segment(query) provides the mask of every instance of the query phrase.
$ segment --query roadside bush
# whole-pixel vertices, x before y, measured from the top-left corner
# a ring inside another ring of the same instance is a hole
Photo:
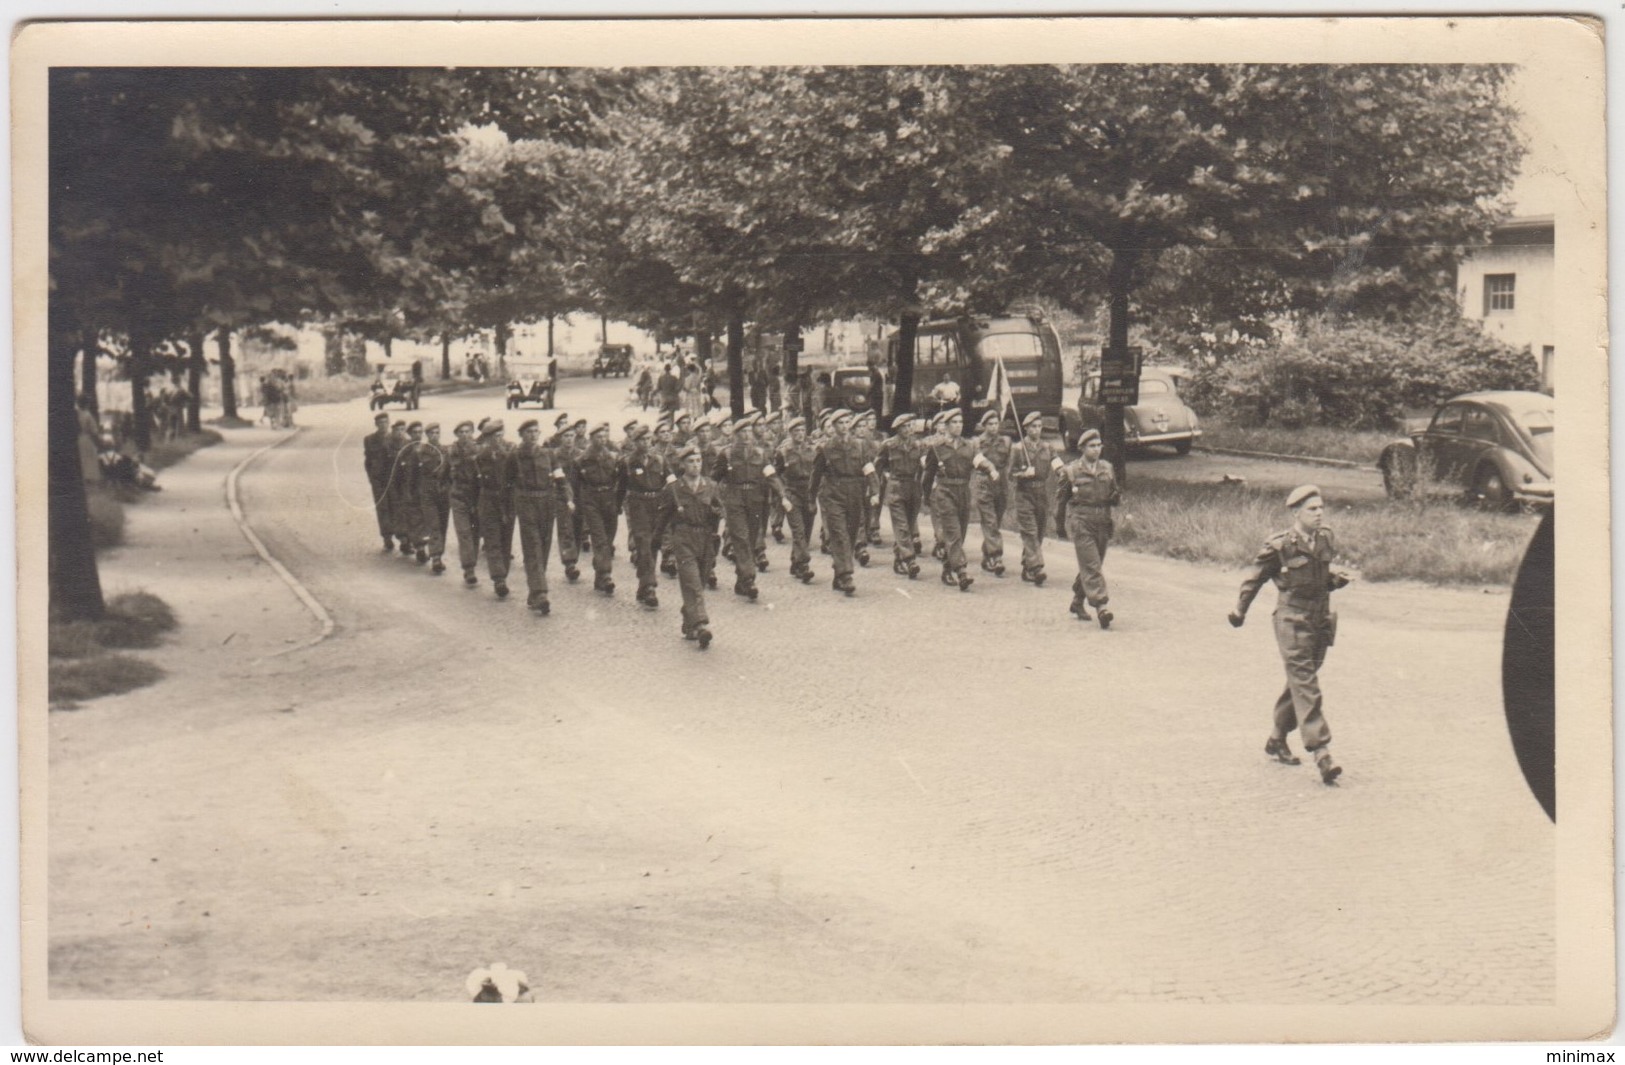
[[[160,598],[144,592],[120,594],[109,599],[104,617],[94,621],[50,622],[48,627],[49,665],[48,680],[49,699],[53,704],[74,705],[77,701],[125,691],[150,684],[163,675],[162,669],[152,663],[125,655],[109,653],[111,649],[148,648],[158,646],[164,634],[176,628],[175,614]]]
[[[1322,318],[1304,323],[1295,336],[1244,353],[1224,363],[1199,371],[1188,395],[1196,407],[1242,428],[1328,426],[1362,430],[1393,430],[1407,409],[1425,408],[1462,392],[1489,389],[1536,389],[1539,383],[1535,364],[1527,349],[1514,349],[1483,331],[1476,323],[1457,318],[1408,325]]]
[[[48,675],[48,698],[51,703],[63,708],[70,708],[80,701],[128,691],[151,684],[163,676],[163,670],[154,663],[127,655],[103,654],[85,658],[62,660],[51,663]]]

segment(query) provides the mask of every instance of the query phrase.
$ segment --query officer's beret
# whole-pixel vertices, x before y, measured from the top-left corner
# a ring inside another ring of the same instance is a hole
[[[789,419],[786,425],[786,430],[790,431],[800,427],[805,427],[807,423],[803,417],[797,416]]]
[[[588,420],[584,418],[578,418],[571,426],[572,429],[581,428],[588,425]]]
[[[942,411],[939,416],[944,423],[957,419],[963,422],[963,411],[957,407],[950,407]]]
[[[692,422],[692,417],[688,412],[684,412],[677,415],[675,422],[680,423],[687,421]]]
[[[683,461],[692,456],[700,456],[700,451],[694,444],[689,444],[680,448],[676,456],[678,461]]]
[[[1036,424],[1041,425],[1043,420],[1042,412],[1034,411],[1022,418],[1021,425],[1024,429]]]
[[[601,432],[606,434],[610,432],[612,428],[611,423],[604,421],[593,426],[591,430],[591,435],[595,435]]]
[[[403,420],[398,420],[393,423],[392,429],[402,429],[406,427],[407,423]]]
[[[425,432],[435,432],[439,431],[441,427],[438,422],[429,422],[424,425]]]
[[[649,427],[639,422],[631,422],[627,427],[627,438],[630,440],[637,440],[649,434]]]
[[[783,416],[782,410],[775,410],[765,415],[764,422],[769,424],[781,420]]]
[[[623,431],[626,435],[631,436],[639,426],[640,423],[636,420],[631,420],[623,426]]]
[[[390,415],[385,412],[380,412],[374,415],[374,422],[388,422]]]
[[[534,428],[539,430],[540,426],[538,419],[531,418],[521,422],[517,430],[522,433],[528,429]],[[499,427],[501,423],[496,423]]]
[[[853,421],[853,413],[849,410],[838,410],[832,415],[830,420],[832,425],[849,424]]]
[[[984,428],[991,424],[997,425],[1001,419],[1000,413],[995,410],[987,410],[978,421],[978,427]]]
[[[465,428],[472,430],[476,428],[475,423],[469,420],[464,420],[456,425],[453,432],[458,432]]]
[[[408,432],[417,431],[421,432],[424,428],[423,422],[415,420],[407,424],[407,428]]]
[[[894,430],[900,428],[913,420],[913,415],[909,413],[905,412],[894,415],[891,421],[891,426]]]
[[[493,435],[504,430],[504,422],[500,419],[488,419],[483,422],[480,430],[482,435]]]
[[[560,413],[555,419],[553,423],[556,429],[561,429],[569,424],[569,415],[566,413]]]
[[[1321,491],[1316,485],[1306,484],[1293,489],[1287,497],[1286,504],[1287,508],[1296,508],[1312,498],[1321,497]]]
[[[730,436],[735,432],[735,426],[731,421],[723,420],[716,426],[721,435]]]
[[[1078,446],[1080,450],[1083,446],[1092,441],[1101,441],[1101,435],[1099,431],[1095,429],[1086,429],[1080,436],[1078,440]]]
[[[734,425],[736,429],[749,427],[754,425],[759,421],[759,416],[753,412],[747,412],[734,420]]]

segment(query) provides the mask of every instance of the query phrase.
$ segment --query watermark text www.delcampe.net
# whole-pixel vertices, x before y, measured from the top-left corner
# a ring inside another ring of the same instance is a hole
[[[10,1052],[11,1063],[55,1063],[59,1065],[160,1065],[163,1061],[163,1050],[157,1050],[148,1052],[58,1050],[53,1051]]]

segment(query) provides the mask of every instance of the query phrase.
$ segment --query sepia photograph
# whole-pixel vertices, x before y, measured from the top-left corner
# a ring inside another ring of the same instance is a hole
[[[1487,17],[29,24],[12,41],[23,1034],[36,1043],[849,1044],[1583,1040],[1611,1032],[1615,1003],[1603,49],[1594,19]],[[1567,520],[1554,523],[1559,437]]]

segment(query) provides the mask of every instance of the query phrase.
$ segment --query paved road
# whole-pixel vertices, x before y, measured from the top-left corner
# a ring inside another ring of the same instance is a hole
[[[613,599],[556,577],[550,618],[476,590],[379,551],[359,450],[370,418],[358,404],[302,410],[307,428],[243,475],[243,503],[257,531],[339,622],[334,638],[177,701],[162,686],[53,720],[52,993],[93,997],[448,1000],[472,966],[499,959],[529,971],[547,1001],[1543,1004],[1554,998],[1553,832],[1520,779],[1499,712],[1499,638],[1506,596],[1398,584],[1341,592],[1342,632],[1323,675],[1344,783],[1324,789],[1311,769],[1275,766],[1261,752],[1281,674],[1265,609],[1240,632],[1224,624],[1237,574],[1117,551],[1107,561],[1119,623],[1106,633],[1067,614],[1068,553],[1052,543],[1049,587],[981,577],[970,594],[895,577],[883,563],[859,572],[855,599],[831,593],[826,559],[809,587],[787,578],[788,548],[772,545],[760,603],[712,595],[715,646],[703,655],[679,638],[675,587],[655,613],[632,602],[630,573]],[[569,382],[560,404],[574,413],[626,421],[621,382]],[[500,409],[498,393],[428,398],[419,416],[454,421]]]

